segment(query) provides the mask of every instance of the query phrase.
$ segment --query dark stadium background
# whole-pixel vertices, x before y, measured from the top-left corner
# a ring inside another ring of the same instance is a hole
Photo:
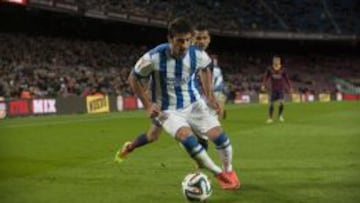
[[[8,4],[0,6],[0,20],[2,32],[17,33],[24,33],[36,36],[37,35],[96,40],[102,40],[110,42],[124,42],[129,43],[129,39],[134,44],[154,46],[166,40],[166,29],[157,27],[152,25],[148,26],[111,20],[105,20],[81,16],[81,14],[72,14],[61,12],[50,11],[37,8],[28,8]],[[337,55],[336,54],[345,52],[349,54],[358,54],[359,48],[359,41],[358,37],[341,39],[326,40],[308,39],[304,40],[292,39],[274,39],[243,37],[227,37],[214,35],[211,45],[211,49],[219,51],[224,49],[229,50],[235,50],[240,52],[257,51],[265,51],[270,53],[280,53],[284,52],[297,53],[317,52]],[[358,36],[355,32],[353,36]]]

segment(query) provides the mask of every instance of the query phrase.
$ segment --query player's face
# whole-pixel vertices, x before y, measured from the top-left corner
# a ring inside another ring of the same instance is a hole
[[[169,36],[168,38],[169,42],[171,45],[171,51],[174,56],[180,56],[185,54],[191,43],[192,37],[192,33],[178,33],[173,36]]]
[[[272,66],[274,70],[280,70],[281,68],[281,58],[279,57],[275,57],[273,58],[273,62]]]
[[[206,50],[208,47],[211,41],[211,39],[208,31],[206,30],[204,31],[195,31],[194,41],[194,45],[196,45],[200,47],[201,49]]]

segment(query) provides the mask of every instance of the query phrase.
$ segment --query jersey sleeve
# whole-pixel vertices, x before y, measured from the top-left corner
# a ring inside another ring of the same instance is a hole
[[[212,63],[212,61],[208,54],[204,51],[199,51],[197,56],[197,60],[198,68],[202,69],[205,68],[210,68]]]
[[[153,70],[153,63],[151,57],[152,56],[148,53],[146,53],[138,60],[133,69],[133,74],[134,74],[139,78],[145,78],[149,76]]]

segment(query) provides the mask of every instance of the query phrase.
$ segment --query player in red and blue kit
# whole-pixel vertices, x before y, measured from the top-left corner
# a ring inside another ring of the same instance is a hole
[[[282,115],[284,110],[284,93],[287,91],[292,92],[292,88],[291,85],[290,80],[286,72],[285,68],[282,67],[281,61],[281,57],[276,55],[273,58],[272,66],[266,70],[266,72],[262,82],[262,86],[261,87],[262,91],[265,91],[267,81],[270,80],[271,82],[271,93],[270,97],[269,116],[267,123],[272,123],[273,121],[274,102],[279,100],[279,104],[278,117],[280,122],[284,122],[284,119]]]

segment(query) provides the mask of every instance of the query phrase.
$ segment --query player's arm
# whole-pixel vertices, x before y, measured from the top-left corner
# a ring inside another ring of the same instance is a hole
[[[218,104],[214,95],[213,89],[212,78],[212,73],[210,68],[211,66],[211,61],[210,57],[205,53],[207,52],[202,52],[202,59],[199,64],[200,64],[200,69],[198,73],[200,80],[202,85],[203,93],[207,101],[209,106],[214,109],[214,110],[219,111],[219,104]]]
[[[141,80],[142,78],[149,77],[149,76],[152,71],[153,65],[148,54],[145,54],[144,56],[140,58],[131,72],[129,76],[128,81],[135,95],[140,99],[144,106],[147,112],[150,117],[154,117],[157,116],[160,110],[158,109],[156,105],[153,105],[150,98],[149,99],[149,94],[147,93],[147,89],[143,84]]]
[[[200,69],[198,74],[200,79],[203,91],[203,95],[204,94],[206,98],[214,96],[213,93],[213,87],[211,78],[212,76],[211,70],[208,68],[203,68],[201,69]]]
[[[141,81],[141,79],[132,71],[128,78],[128,81],[132,90],[136,96],[140,99],[143,104],[145,108],[145,109],[149,109],[151,106],[151,101],[147,93],[147,89],[143,84]]]

